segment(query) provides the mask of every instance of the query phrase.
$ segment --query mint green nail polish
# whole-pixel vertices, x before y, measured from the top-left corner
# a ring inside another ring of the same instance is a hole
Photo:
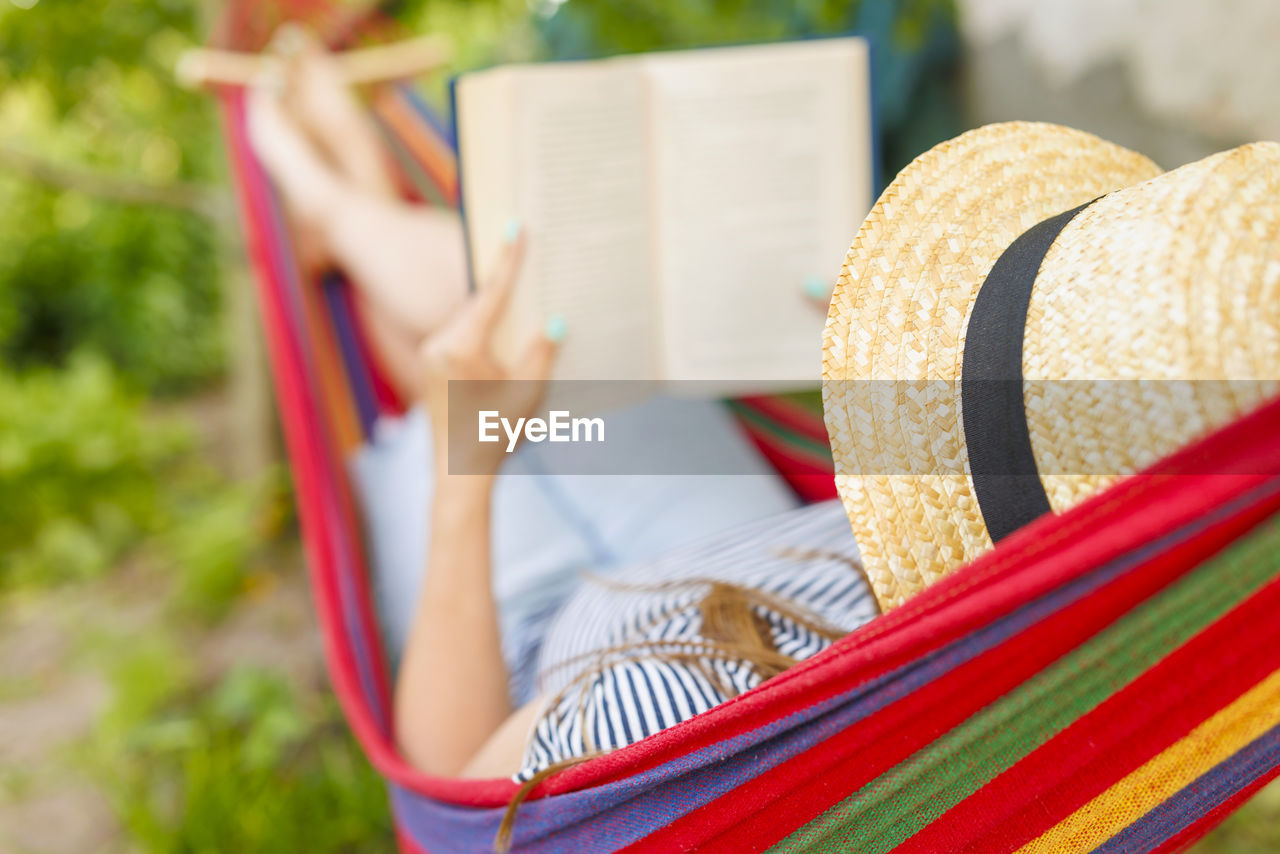
[[[504,229],[504,240],[508,243],[514,243],[520,234],[521,228],[521,223],[518,217],[512,217],[507,220]]]
[[[545,335],[550,341],[558,343],[562,341],[567,333],[567,318],[562,314],[556,313],[549,316],[546,321],[544,332]]]
[[[826,282],[822,279],[816,276],[810,276],[805,281],[804,286],[804,290],[807,295],[815,299],[827,299],[830,295],[829,287]]]

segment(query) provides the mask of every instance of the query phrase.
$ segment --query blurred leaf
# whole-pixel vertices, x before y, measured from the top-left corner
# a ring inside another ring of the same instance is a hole
[[[215,620],[225,614],[245,587],[255,555],[266,536],[256,533],[264,527],[257,521],[262,511],[262,490],[246,485],[215,488],[186,500],[181,508],[181,519],[164,537],[164,555],[176,565],[175,603],[186,612],[208,621]]]
[[[157,478],[191,448],[190,434],[174,422],[148,419],[139,398],[124,388],[113,370],[100,358],[84,355],[72,359],[66,371],[39,370],[17,375],[0,374],[0,510],[0,589],[14,583],[43,584],[93,576],[105,570],[145,532],[157,529],[166,517]]]
[[[75,351],[92,350],[108,357],[135,385],[162,390],[182,388],[216,375],[223,361],[218,280],[222,237],[200,216],[161,208],[127,205],[86,195],[94,189],[48,182],[52,179],[0,176],[0,360],[12,366],[59,365]],[[0,2],[0,142],[58,164],[96,169],[149,185],[178,181],[212,183],[222,175],[222,159],[211,98],[179,89],[172,80],[171,65],[181,48],[198,41],[202,4],[194,0],[155,0],[151,2],[43,0],[26,10]]]
[[[123,734],[137,731],[178,692],[186,688],[193,673],[193,663],[174,640],[163,634],[131,639],[107,666],[108,674],[113,691],[112,703],[104,722],[104,733],[111,738],[122,741]]]

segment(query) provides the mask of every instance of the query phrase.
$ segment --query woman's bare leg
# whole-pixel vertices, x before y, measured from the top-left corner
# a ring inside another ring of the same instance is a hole
[[[375,133],[344,89],[337,95],[321,95],[335,73],[329,56],[310,51],[297,57],[290,73],[300,94],[260,86],[249,94],[249,132],[254,149],[286,199],[291,214],[305,232],[320,242],[331,263],[349,275],[367,304],[363,313],[375,336],[391,334],[407,340],[395,343],[374,342],[390,364],[400,361],[392,353],[410,347],[413,351],[459,308],[467,292],[467,275],[460,222],[455,214],[407,204],[394,197]],[[308,131],[308,123],[326,127],[323,150]],[[309,116],[305,122],[294,117],[297,112]]]
[[[358,294],[355,302],[356,319],[368,337],[378,366],[403,401],[414,401],[419,395],[419,352],[423,339],[396,321],[373,301]]]
[[[458,310],[467,294],[467,270],[461,226],[455,214],[354,194],[338,200],[321,229],[337,260],[363,293],[385,313],[422,338],[427,338]]]

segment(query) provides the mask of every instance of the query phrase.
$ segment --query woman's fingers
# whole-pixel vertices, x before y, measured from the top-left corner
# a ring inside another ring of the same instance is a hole
[[[559,348],[559,340],[553,338],[546,335],[538,335],[528,346],[521,361],[521,379],[537,381],[547,380],[550,376],[553,364]]]
[[[476,319],[486,332],[491,332],[501,319],[508,304],[523,261],[525,245],[525,236],[517,220],[513,220],[508,226],[502,250],[485,286],[476,298]]]
[[[834,289],[831,283],[819,277],[813,276],[806,279],[803,288],[805,296],[812,305],[824,313],[828,311],[829,306]]]
[[[460,313],[436,332],[422,349],[420,356],[428,373],[453,379],[500,379],[510,374],[499,363],[494,351],[493,338],[498,324],[508,305],[523,254],[524,240],[521,234],[513,232],[507,240],[486,288],[469,299]],[[557,332],[548,327],[547,332],[534,341],[518,364],[521,379],[543,379],[549,374],[558,339],[564,335],[563,329]]]

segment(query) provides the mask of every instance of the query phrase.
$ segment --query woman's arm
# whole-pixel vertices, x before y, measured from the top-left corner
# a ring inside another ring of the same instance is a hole
[[[397,729],[401,747],[412,764],[429,774],[456,776],[511,713],[508,676],[502,654],[496,607],[492,591],[490,564],[490,516],[491,476],[445,475],[438,477],[431,515],[426,578],[402,662],[396,701]]]
[[[449,449],[449,383],[461,381],[455,391],[479,409],[492,409],[513,417],[525,417],[536,409],[555,351],[555,342],[541,336],[531,344],[522,359],[522,378],[512,377],[493,355],[491,340],[507,301],[522,252],[523,240],[514,238],[495,272],[495,283],[475,297],[422,348],[423,395],[432,425],[436,487],[432,504],[425,581],[397,679],[394,726],[398,743],[411,763],[430,775],[459,776],[481,753],[486,774],[495,769],[517,770],[524,733],[515,745],[513,724],[502,726],[512,715],[491,578],[491,494],[496,473],[505,455],[502,444],[461,444],[451,457]]]

